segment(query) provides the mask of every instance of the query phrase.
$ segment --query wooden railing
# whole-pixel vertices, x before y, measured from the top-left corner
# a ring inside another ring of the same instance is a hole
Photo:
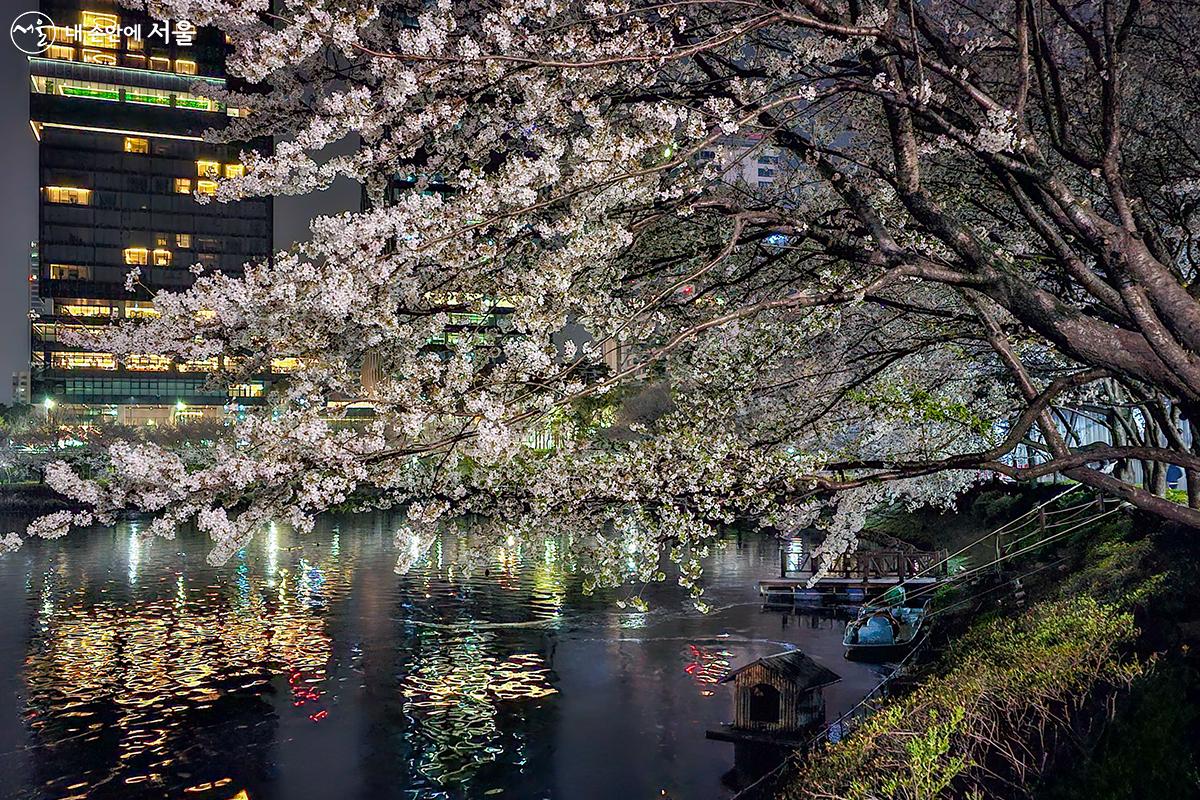
[[[893,550],[870,550],[851,553],[835,557],[825,575],[831,578],[856,579],[865,581],[874,578],[896,578],[901,581],[914,577],[940,577],[946,574],[947,550],[917,552]],[[786,578],[789,573],[805,575],[817,574],[825,563],[824,557],[810,553],[804,556],[797,568],[790,569],[784,552],[781,556],[780,578]]]

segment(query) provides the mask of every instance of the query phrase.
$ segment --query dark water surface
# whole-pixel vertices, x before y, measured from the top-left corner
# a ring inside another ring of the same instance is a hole
[[[28,545],[0,560],[0,798],[181,798],[198,800],[344,798],[579,800],[704,800],[729,796],[719,779],[733,764],[732,745],[705,740],[704,731],[732,717],[731,688],[715,683],[728,669],[795,645],[845,678],[827,691],[828,713],[836,716],[876,683],[879,670],[841,659],[840,623],[763,613],[754,582],[778,568],[777,544],[759,536],[722,540],[707,563],[710,615],[693,612],[676,586],[656,587],[647,593],[650,613],[621,611],[606,596],[583,597],[563,543],[498,551],[489,569],[464,577],[452,566],[457,541],[445,537],[409,575],[395,575],[394,517],[383,515],[327,518],[304,538],[281,529],[263,536],[221,568],[206,564],[207,542],[197,535],[144,542],[133,523]]]

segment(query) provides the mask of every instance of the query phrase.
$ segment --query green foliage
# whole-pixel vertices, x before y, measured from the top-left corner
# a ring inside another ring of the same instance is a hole
[[[1084,550],[1079,567],[1071,572],[1060,584],[1060,591],[1065,595],[1086,594],[1126,608],[1145,602],[1163,587],[1168,577],[1166,573],[1156,571],[1153,563],[1154,545],[1152,538],[1133,538],[1127,520],[1118,519],[1104,524],[1092,527],[1085,531]]]
[[[878,415],[929,423],[958,423],[977,435],[988,435],[993,431],[992,424],[958,399],[933,393],[928,388],[904,381],[881,382],[869,389],[857,389],[846,393],[847,401],[859,403]]]
[[[980,493],[971,506],[971,511],[981,520],[988,523],[995,523],[1008,520],[1017,515],[1013,510],[1025,500],[1021,495],[1006,491],[989,490]]]
[[[1178,504],[1185,505],[1188,503],[1188,495],[1186,490],[1169,488],[1166,491],[1165,498]]]
[[[986,776],[1007,772],[1015,776],[1036,765],[1020,763],[1022,743],[1038,736],[1052,737],[1068,711],[1098,686],[1126,685],[1143,673],[1143,666],[1122,657],[1136,635],[1131,614],[1084,595],[1040,604],[1024,614],[978,622],[948,651],[936,676],[922,682],[914,691],[892,702],[866,720],[852,736],[819,752],[792,775],[781,795],[782,800],[822,797],[868,800],[875,798],[918,800],[986,792]]]

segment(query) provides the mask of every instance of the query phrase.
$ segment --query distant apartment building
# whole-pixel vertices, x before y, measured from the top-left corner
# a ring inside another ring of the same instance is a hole
[[[242,145],[206,143],[201,134],[245,112],[203,95],[197,84],[224,87],[227,43],[219,30],[194,28],[184,21],[163,22],[106,0],[44,0],[40,11],[53,22],[46,51],[30,58],[30,125],[39,143],[39,240],[30,280],[32,399],[36,403],[48,401],[79,418],[106,415],[127,423],[161,423],[184,417],[219,414],[230,403],[253,402],[265,392],[265,379],[219,391],[205,385],[218,361],[182,362],[151,354],[120,355],[91,351],[62,340],[64,332],[156,315],[152,296],[162,290],[185,290],[196,278],[191,268],[238,274],[246,261],[268,258],[273,248],[271,199],[201,204],[195,194],[214,194],[218,178],[240,176],[239,150],[270,148],[268,139]],[[135,268],[141,272],[133,292],[126,288],[126,275]]]
[[[763,141],[763,137],[752,135],[724,137],[717,142],[715,147],[703,149],[699,152],[697,160],[701,163],[712,161],[717,157],[719,147],[723,152],[722,161],[731,164],[721,178],[726,182],[735,185],[743,185],[751,189],[766,188],[774,184],[779,177],[782,152],[778,147]]]
[[[21,370],[12,373],[11,402],[12,405],[29,405],[31,402],[31,375],[29,370]]]

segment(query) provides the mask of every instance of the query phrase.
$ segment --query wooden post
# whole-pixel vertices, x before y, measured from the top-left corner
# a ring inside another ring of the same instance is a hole
[[[781,547],[780,554],[780,578],[786,578],[786,567],[788,551],[787,550],[787,545],[786,543]]]

